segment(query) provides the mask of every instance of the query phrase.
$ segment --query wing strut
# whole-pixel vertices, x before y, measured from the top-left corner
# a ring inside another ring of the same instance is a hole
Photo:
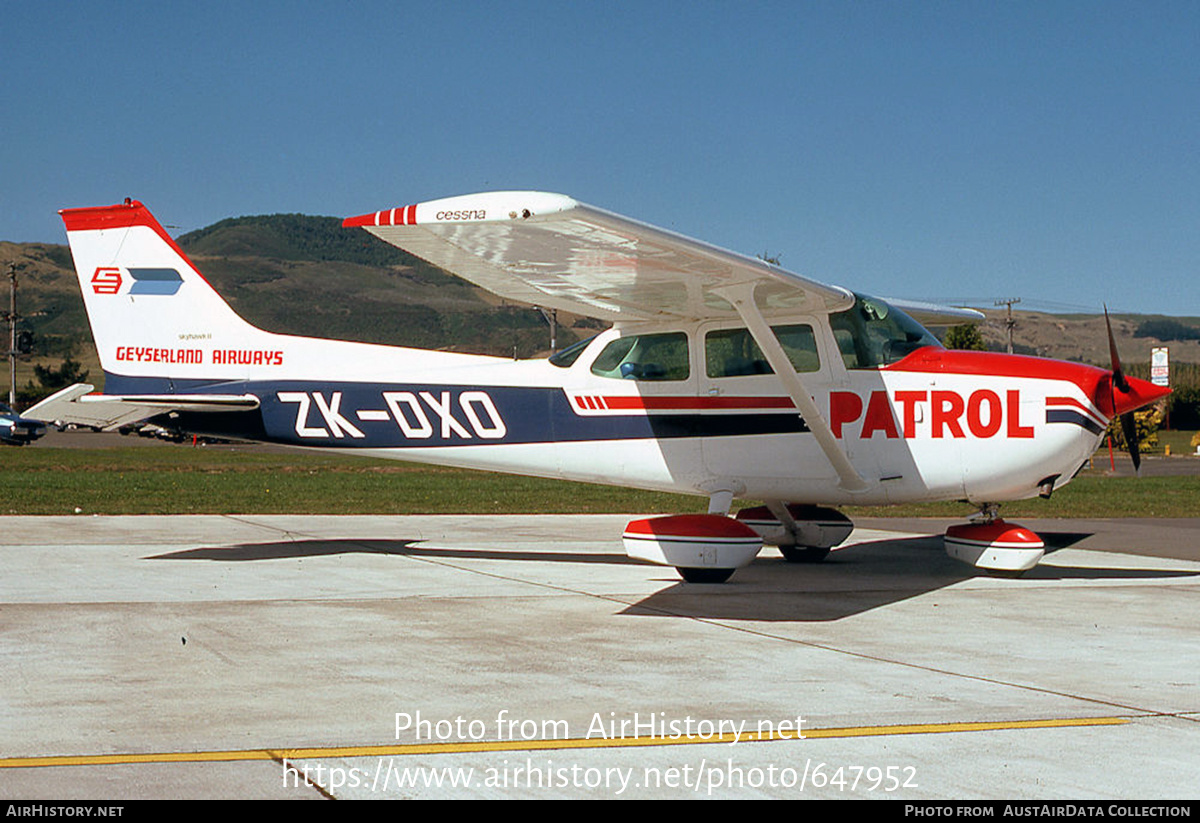
[[[761,313],[754,298],[755,283],[749,282],[713,290],[733,305],[803,417],[822,450],[840,478],[839,487],[850,492],[864,491],[870,486],[853,466],[792,365],[778,339]]]

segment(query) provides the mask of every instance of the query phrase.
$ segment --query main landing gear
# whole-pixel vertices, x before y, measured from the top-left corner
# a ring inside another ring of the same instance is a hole
[[[721,583],[726,581],[736,569],[750,563],[761,549],[763,540],[753,529],[728,516],[717,514],[695,514],[657,517],[631,521],[624,532],[623,542],[626,553],[632,557],[675,567],[685,581],[693,583]]]
[[[848,537],[853,527],[848,518],[833,509],[772,501],[764,506],[742,510],[735,519],[720,511],[720,504],[715,497],[709,514],[664,516],[630,521],[622,538],[628,556],[675,567],[684,580],[691,583],[723,583],[739,568],[750,563],[758,553],[764,542],[776,544],[789,562],[818,562],[826,557],[830,550]],[[723,507],[728,511],[728,500]]]
[[[834,509],[815,505],[787,504],[771,501],[767,505],[738,511],[737,519],[747,524],[763,537],[764,542],[775,545],[789,563],[814,563],[823,561],[834,547],[842,543],[853,531],[853,524],[845,515]]]
[[[983,507],[972,523],[948,527],[944,537],[944,547],[949,556],[984,570],[994,576],[1017,577],[1037,565],[1045,554],[1044,543],[1038,535],[1027,528],[999,519],[996,505],[988,504]]]

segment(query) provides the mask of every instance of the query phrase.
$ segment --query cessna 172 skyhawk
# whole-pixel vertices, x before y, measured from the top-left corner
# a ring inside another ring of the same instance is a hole
[[[280,335],[251,326],[231,310],[140,202],[61,211],[106,380],[102,395],[81,383],[31,408],[29,417],[114,427],[145,419],[176,430],[431,463],[708,496],[709,512],[631,521],[623,539],[629,555],[678,568],[685,581],[718,583],[754,558],[765,539],[791,560],[818,560],[850,534],[851,522],[830,506],[963,499],[979,505],[980,517],[946,532],[947,552],[990,572],[1021,573],[1043,557],[1043,543],[1034,533],[996,518],[997,503],[1050,493],[1070,480],[1094,451],[1109,419],[1155,401],[1166,391],[1123,375],[1114,352],[1114,370],[1028,357],[945,350],[921,324],[959,323],[982,318],[978,312],[866,297],[557,195],[537,192],[493,192],[425,202],[344,220],[505,298],[611,321],[611,329],[544,360],[517,360]],[[734,497],[764,500],[766,505],[728,516]]]

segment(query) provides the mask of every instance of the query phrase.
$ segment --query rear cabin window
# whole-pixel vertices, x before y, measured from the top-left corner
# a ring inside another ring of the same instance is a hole
[[[684,332],[626,336],[610,342],[592,364],[591,371],[596,376],[643,381],[680,381],[688,379],[690,373],[688,353],[688,338]]]
[[[714,378],[753,375],[774,374],[773,370],[750,332],[744,328],[710,331],[705,338],[706,371],[707,377]],[[800,324],[772,327],[795,371],[803,373],[819,371],[820,363],[815,336],[811,325]]]

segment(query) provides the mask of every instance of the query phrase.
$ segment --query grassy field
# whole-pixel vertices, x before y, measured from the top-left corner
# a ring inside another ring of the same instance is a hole
[[[1191,445],[1191,441],[1196,432],[1192,431],[1158,431],[1158,446],[1149,453],[1163,454],[1165,447],[1169,446],[1171,454],[1175,456],[1192,455],[1197,450]]]
[[[231,447],[205,448],[165,444],[103,449],[33,447],[0,449],[0,488],[5,490],[0,513],[10,514],[116,514],[283,513],[338,514],[493,513],[531,513],[672,512],[703,511],[706,502],[700,498],[386,461]]]
[[[28,448],[0,448],[0,514],[143,514],[286,513],[335,514],[534,513],[684,513],[705,511],[704,498],[383,461],[234,447],[195,448],[184,445],[142,445],[112,448],[61,448],[40,444]],[[1097,457],[1097,470],[1085,472],[1049,500],[1036,499],[1003,505],[1004,516],[1045,517],[1200,517],[1200,476],[1123,478],[1104,475],[1107,458]],[[975,510],[968,504],[953,502],[889,507],[846,507],[849,516],[967,516]]]

